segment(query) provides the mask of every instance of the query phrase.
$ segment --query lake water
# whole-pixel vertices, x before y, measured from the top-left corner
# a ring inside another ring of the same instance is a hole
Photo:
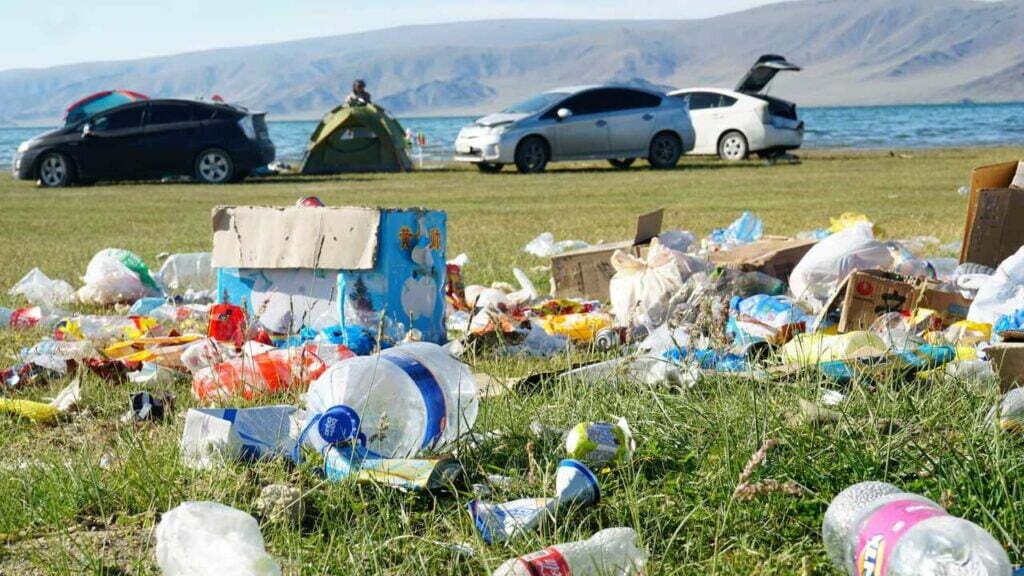
[[[807,127],[805,148],[846,148],[863,149],[886,148],[924,148],[1021,145],[1024,132],[1024,102],[1003,104],[905,105],[897,106],[800,108],[800,114]],[[432,118],[401,118],[401,122],[406,129],[425,135],[427,144],[423,153],[426,160],[444,160],[451,157],[455,138],[460,128],[472,122],[474,117],[436,117]],[[301,158],[309,135],[316,126],[316,121],[270,122],[269,127],[281,161],[294,162]],[[0,168],[8,170],[18,143],[46,130],[39,128],[0,128]]]

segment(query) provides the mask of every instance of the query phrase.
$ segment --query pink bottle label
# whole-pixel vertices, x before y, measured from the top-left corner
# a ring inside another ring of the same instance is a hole
[[[561,553],[557,550],[553,548],[549,548],[522,557],[518,560],[527,570],[531,576],[571,576],[571,570],[567,562]]]
[[[945,510],[934,504],[913,500],[897,500],[884,505],[871,514],[859,535],[857,551],[855,558],[855,573],[859,576],[885,576],[891,554],[901,537],[917,524],[931,518],[949,515]]]

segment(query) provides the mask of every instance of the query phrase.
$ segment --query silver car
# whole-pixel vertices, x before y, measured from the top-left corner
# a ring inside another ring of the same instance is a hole
[[[685,102],[656,92],[624,86],[584,86],[558,89],[543,93],[498,113],[483,117],[460,131],[455,143],[456,161],[474,163],[483,172],[498,172],[507,164],[515,164],[520,173],[542,172],[550,161],[607,159],[616,168],[627,168],[638,158],[647,158],[652,168],[670,168],[676,165],[681,155],[694,148],[695,136]]]

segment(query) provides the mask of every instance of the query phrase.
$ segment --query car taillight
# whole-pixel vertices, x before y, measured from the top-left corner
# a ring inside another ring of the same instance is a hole
[[[256,132],[252,116],[246,115],[239,120],[238,124],[247,138],[251,140],[256,140]]]

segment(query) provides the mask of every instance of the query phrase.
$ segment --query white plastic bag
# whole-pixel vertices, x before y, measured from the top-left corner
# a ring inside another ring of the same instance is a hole
[[[266,551],[263,538],[257,520],[245,512],[214,502],[185,502],[163,514],[156,531],[156,553],[157,563],[165,576],[279,576],[281,572],[280,566]]]
[[[566,240],[555,242],[553,234],[549,232],[544,232],[532,240],[524,247],[524,251],[534,256],[542,258],[547,258],[568,251],[585,248],[589,245],[585,242],[578,240]]]
[[[812,307],[815,312],[819,311],[840,282],[844,280],[850,272],[856,269],[876,269],[889,270],[893,265],[893,258],[888,248],[882,243],[874,240],[871,223],[857,222],[849,227],[824,239],[811,248],[794,269],[789,279],[791,295],[796,299],[804,301]]]
[[[977,294],[969,310],[968,320],[995,325],[1001,316],[1012,314],[1018,310],[1024,308],[1024,246],[1018,252],[1008,258],[1001,263],[994,274],[980,281]]]
[[[656,238],[652,240],[646,261],[622,251],[616,251],[610,260],[616,273],[610,282],[610,298],[614,317],[617,325],[628,326],[638,323],[649,323],[655,326],[664,322],[667,311],[667,304],[672,295],[682,287],[684,281],[681,275],[675,252],[666,248]]]
[[[205,252],[201,253],[183,253],[170,255],[164,262],[158,274],[159,282],[167,294],[174,295],[183,294],[189,291],[198,292],[214,291],[216,287],[216,279],[211,263],[211,253]]]
[[[105,306],[125,302],[132,302],[147,295],[149,291],[137,274],[122,263],[113,249],[108,249],[99,252],[91,260],[82,279],[85,284],[78,291],[78,298],[82,303]]]
[[[23,295],[28,302],[34,305],[55,308],[68,303],[74,298],[74,289],[68,282],[50,278],[38,268],[34,268],[9,290],[8,294],[12,296]]]

